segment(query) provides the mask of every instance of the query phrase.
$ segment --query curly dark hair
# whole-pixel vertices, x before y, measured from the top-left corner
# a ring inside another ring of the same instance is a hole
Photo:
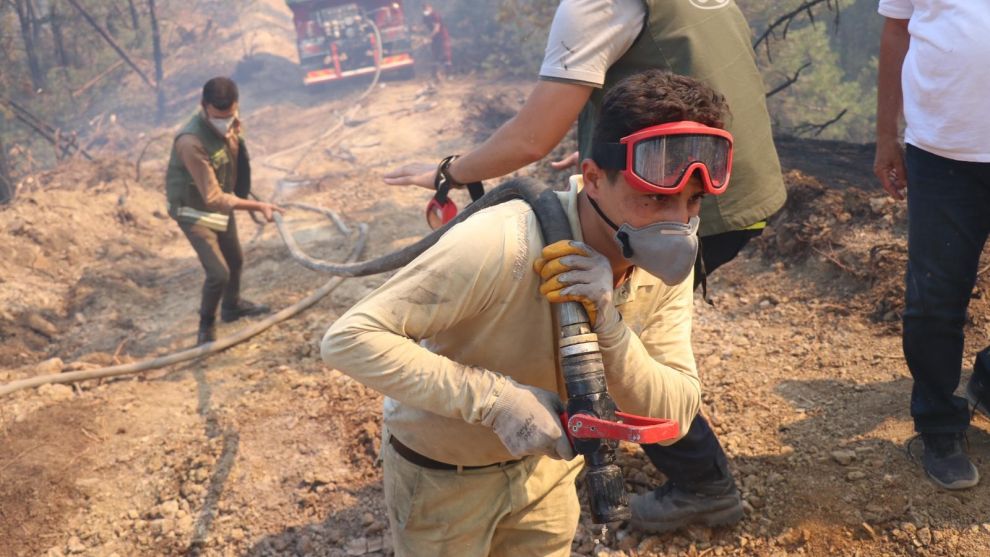
[[[632,75],[620,81],[604,96],[593,136],[593,144],[604,143],[616,143],[623,137],[645,128],[670,122],[687,120],[718,128],[724,128],[724,120],[728,114],[728,106],[723,96],[705,84],[693,78],[655,69],[650,69]]]

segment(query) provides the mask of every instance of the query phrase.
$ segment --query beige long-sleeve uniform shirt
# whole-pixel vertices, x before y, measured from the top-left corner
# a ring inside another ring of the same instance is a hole
[[[535,214],[525,202],[513,201],[483,210],[452,229],[433,246],[348,311],[329,328],[322,341],[322,357],[330,365],[386,395],[384,417],[387,430],[415,451],[442,462],[467,466],[482,465],[513,459],[493,431],[481,424],[506,384],[506,375],[519,382],[566,395],[563,379],[556,367],[556,337],[550,305],[539,293],[540,278],[531,267],[544,247]],[[624,319],[610,330],[598,331],[610,393],[622,411],[678,420],[683,435],[699,409],[700,387],[690,343],[693,292],[692,277],[672,288],[640,269],[635,269],[627,282],[615,290],[614,302]],[[577,208],[578,180],[572,179],[571,190],[559,193],[576,239],[581,239]]]
[[[192,178],[209,211],[226,214],[231,214],[238,199],[233,193],[224,192],[218,180],[209,156],[200,139],[193,134],[183,134],[175,142],[175,149]],[[239,147],[236,133],[230,133],[225,138],[232,160],[236,161]],[[236,163],[233,167],[234,174],[231,183],[236,183]]]

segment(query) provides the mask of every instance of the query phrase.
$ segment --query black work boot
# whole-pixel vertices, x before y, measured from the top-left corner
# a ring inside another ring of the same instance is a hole
[[[965,396],[969,403],[975,411],[990,419],[990,378],[985,377],[985,372],[982,372],[979,367],[974,367],[974,371],[968,382],[965,392]]]
[[[653,491],[633,496],[630,503],[632,514],[631,525],[641,530],[657,534],[669,532],[694,524],[703,524],[709,527],[734,525],[742,519],[744,511],[740,494],[731,475],[715,481],[694,485],[689,488],[680,486],[670,480]]]
[[[951,490],[958,490],[970,488],[976,486],[979,481],[979,473],[963,449],[964,433],[922,433],[921,436],[924,444],[923,465],[925,471],[930,479],[939,486]]]
[[[253,303],[244,299],[239,299],[234,306],[223,305],[221,308],[221,317],[224,322],[232,322],[244,317],[248,317],[266,314],[270,312],[270,308],[266,305]]]
[[[197,346],[207,343],[212,342],[216,340],[216,330],[215,317],[201,317],[197,337]]]

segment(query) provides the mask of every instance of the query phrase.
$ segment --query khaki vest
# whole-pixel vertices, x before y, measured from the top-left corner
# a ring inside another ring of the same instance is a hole
[[[657,68],[699,79],[726,97],[731,113],[727,119],[727,128],[734,137],[734,161],[728,190],[720,196],[706,196],[702,205],[700,235],[705,236],[746,228],[770,216],[782,206],[786,198],[780,165],[773,141],[765,97],[765,89],[755,61],[748,24],[733,0],[721,8],[707,9],[698,8],[693,0],[644,0],[648,15],[644,28],[632,46],[607,72],[603,88],[596,90],[580,116],[578,134],[581,159],[590,157],[592,136],[603,95],[622,79],[644,69]]]
[[[204,147],[209,157],[222,192],[229,193],[234,190],[236,174],[236,153],[232,153],[226,141],[222,138],[218,134],[199,112],[175,135],[166,174],[166,191],[170,215],[174,218],[179,207],[186,207],[207,213],[207,208],[192,177],[177,152],[174,143],[181,135],[191,134],[196,136]]]

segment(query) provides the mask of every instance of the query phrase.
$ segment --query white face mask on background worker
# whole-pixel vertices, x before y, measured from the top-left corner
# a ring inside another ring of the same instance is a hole
[[[237,116],[232,116],[228,118],[210,118],[209,120],[211,124],[215,129],[223,135],[227,135],[230,131],[233,126]]]
[[[238,122],[238,103],[234,102],[231,106],[224,110],[219,109],[209,104],[203,104],[203,109],[209,123],[223,136],[228,135]]]

